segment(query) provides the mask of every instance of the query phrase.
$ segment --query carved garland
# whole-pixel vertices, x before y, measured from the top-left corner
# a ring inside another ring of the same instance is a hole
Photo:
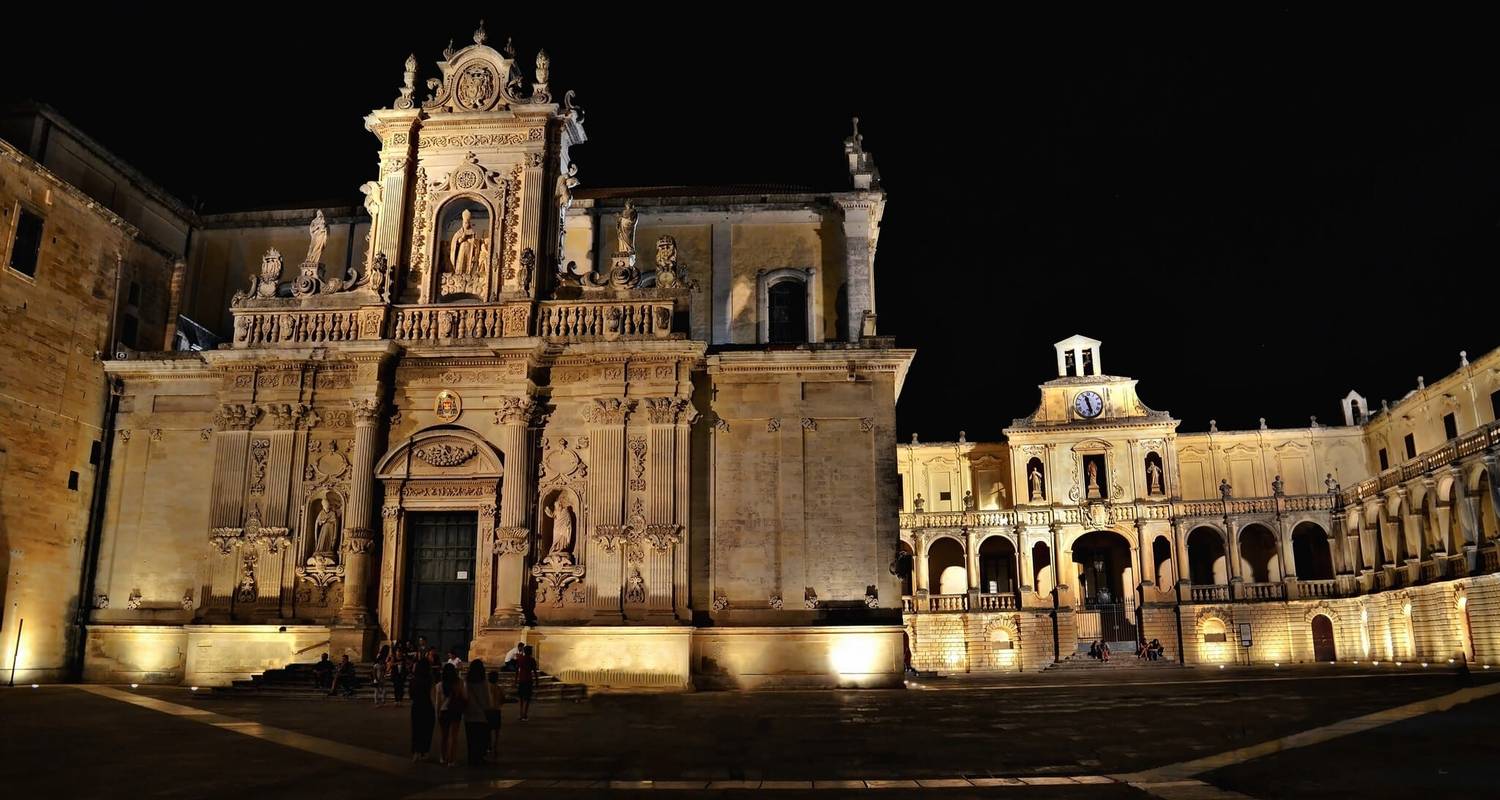
[[[478,451],[475,445],[457,445],[446,443],[440,443],[413,449],[414,454],[427,463],[437,467],[452,467],[460,465],[475,457]]]

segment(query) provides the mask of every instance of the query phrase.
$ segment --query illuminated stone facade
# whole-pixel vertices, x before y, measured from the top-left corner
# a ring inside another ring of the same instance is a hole
[[[632,688],[891,685],[901,680],[901,595],[889,565],[898,543],[894,408],[911,355],[875,333],[872,268],[884,195],[857,132],[845,144],[851,184],[839,190],[657,189],[586,191],[572,154],[585,139],[582,110],[549,87],[545,54],[526,67],[476,33],[472,45],[445,52],[421,101],[416,60],[409,61],[395,102],[364,120],[379,142],[379,174],[362,188],[367,218],[312,210],[293,228],[286,213],[216,217],[192,254],[187,306],[208,321],[222,302],[227,345],[199,353],[141,353],[106,365],[123,386],[96,585],[112,601],[90,614],[85,677],[219,684],[330,649],[366,657],[379,642],[418,637],[495,658],[521,637],[537,646],[544,668],[567,681]]]
[[[898,446],[903,490],[902,534],[905,618],[914,667],[942,671],[1033,670],[1073,655],[1093,641],[1115,641],[1132,657],[1137,639],[1160,640],[1168,656],[1196,664],[1332,661],[1500,661],[1500,564],[1497,560],[1497,458],[1500,454],[1500,349],[1470,363],[1465,354],[1457,371],[1369,417],[1363,398],[1351,392],[1345,425],[1298,428],[1178,434],[1178,421],[1143,404],[1131,379],[1104,374],[1099,341],[1074,336],[1057,344],[1058,378],[1043,384],[1040,408],[1005,429],[1005,443],[954,442]]]

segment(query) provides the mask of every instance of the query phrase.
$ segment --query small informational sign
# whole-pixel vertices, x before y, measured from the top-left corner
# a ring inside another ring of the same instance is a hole
[[[468,579],[469,575],[468,571],[464,570],[459,570],[456,576],[458,580],[464,580]],[[1249,626],[1245,626],[1247,630]]]
[[[1250,623],[1239,623],[1239,636],[1242,647],[1248,648],[1252,646],[1252,634],[1251,629],[1252,627]]]
[[[997,581],[988,581],[988,592],[991,594],[997,594],[999,593]]]

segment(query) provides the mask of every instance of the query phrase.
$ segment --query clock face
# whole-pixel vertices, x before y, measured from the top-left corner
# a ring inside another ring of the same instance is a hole
[[[1077,412],[1082,417],[1091,419],[1099,415],[1102,411],[1103,404],[1100,395],[1092,391],[1085,391],[1076,396],[1074,405]]]

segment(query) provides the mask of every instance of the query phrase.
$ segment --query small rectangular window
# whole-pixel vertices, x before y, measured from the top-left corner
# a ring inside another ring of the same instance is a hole
[[[1415,458],[1417,451],[1414,436],[1414,434],[1407,434],[1404,438],[1404,445],[1407,459]]]
[[[1446,439],[1451,440],[1457,438],[1458,432],[1455,415],[1452,412],[1444,415],[1443,420]]]
[[[91,443],[90,459],[89,463],[96,466],[99,464],[101,457],[101,442],[96,440]]]
[[[941,491],[939,494],[939,501],[951,501],[951,491]]]
[[[42,217],[23,208],[17,221],[8,266],[23,274],[32,277],[36,274],[43,234],[44,222]]]
[[[78,489],[79,477],[79,473],[76,471],[69,471],[68,488],[75,491]]]
[[[1378,451],[1379,470],[1383,471],[1389,468],[1389,463],[1386,449],[1382,448]]]

